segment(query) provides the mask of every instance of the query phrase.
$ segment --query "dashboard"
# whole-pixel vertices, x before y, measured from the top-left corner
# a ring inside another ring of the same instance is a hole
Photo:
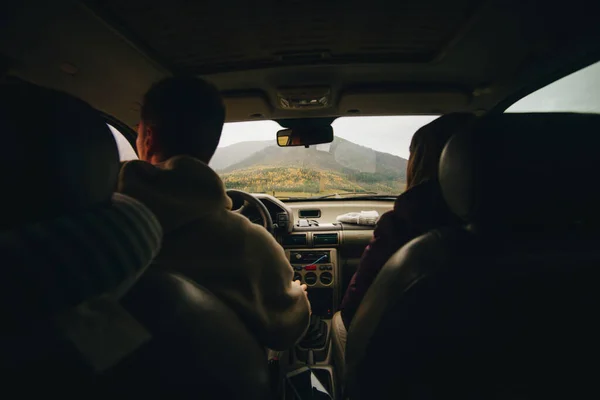
[[[308,285],[308,295],[314,314],[329,319],[337,309],[348,284],[357,267],[363,252],[373,235],[373,226],[365,226],[341,223],[336,220],[337,216],[348,212],[377,211],[380,215],[392,209],[394,203],[393,199],[377,200],[359,200],[345,199],[283,202],[275,197],[264,194],[252,194],[265,205],[276,226],[275,233],[276,239],[282,246],[290,263],[294,269],[294,278]],[[260,221],[260,214],[255,208],[251,207],[244,210],[244,215],[254,222]]]

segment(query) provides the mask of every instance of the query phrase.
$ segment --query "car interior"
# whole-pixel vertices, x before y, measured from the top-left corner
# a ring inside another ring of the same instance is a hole
[[[6,273],[3,284],[2,381],[25,397],[43,392],[71,397],[148,396],[153,398],[268,399],[379,399],[596,397],[600,330],[596,322],[599,249],[600,192],[596,187],[600,118],[600,3],[580,0],[552,3],[532,0],[304,1],[223,2],[79,0],[9,2],[0,18],[0,128],[5,141],[4,178],[5,199],[0,245]],[[159,222],[143,204],[116,194],[117,162],[134,158],[141,99],[150,86],[164,77],[193,75],[217,86],[227,109],[223,139],[211,164],[223,181],[236,210],[270,232],[283,249],[297,279],[306,285],[312,312],[309,329],[293,348],[277,352],[263,348],[232,308],[200,285],[178,274],[151,268],[163,237]],[[389,259],[364,298],[347,333],[337,310],[374,232],[375,217],[388,212],[405,188],[408,141],[401,153],[376,132],[375,123],[413,118],[409,134],[439,116],[455,112],[474,113],[478,122],[449,139],[439,163],[439,183],[448,208],[464,222],[463,226],[433,230],[405,245]],[[341,125],[354,127],[351,140]]]

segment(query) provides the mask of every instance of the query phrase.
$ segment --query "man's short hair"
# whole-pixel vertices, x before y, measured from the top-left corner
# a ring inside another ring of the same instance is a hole
[[[168,158],[179,155],[189,155],[208,163],[214,154],[219,142],[225,118],[225,108],[219,92],[215,86],[201,79],[190,77],[175,77],[165,79],[154,84],[144,96],[141,112],[142,121],[152,127],[155,139],[162,152],[164,157]]]

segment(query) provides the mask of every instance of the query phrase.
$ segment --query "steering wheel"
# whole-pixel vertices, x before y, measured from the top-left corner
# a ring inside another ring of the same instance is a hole
[[[251,207],[255,207],[259,212],[262,220],[260,224],[270,233],[274,236],[274,226],[271,215],[265,205],[257,198],[249,193],[242,191],[230,189],[226,191],[226,194],[233,200],[239,199],[243,200],[243,204],[240,208],[231,211],[238,214],[243,214],[243,211],[247,208]]]

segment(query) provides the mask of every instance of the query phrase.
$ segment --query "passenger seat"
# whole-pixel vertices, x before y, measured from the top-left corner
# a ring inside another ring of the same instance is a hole
[[[600,191],[597,186],[600,169],[597,153],[600,148],[600,115],[572,114],[505,114],[483,118],[473,129],[456,135],[447,144],[440,162],[440,183],[444,197],[451,210],[465,221],[465,226],[434,230],[410,242],[389,259],[365,296],[349,329],[346,354],[347,388],[351,399],[401,398],[406,399],[465,399],[598,398],[598,368],[600,327],[598,323],[600,268]]]

